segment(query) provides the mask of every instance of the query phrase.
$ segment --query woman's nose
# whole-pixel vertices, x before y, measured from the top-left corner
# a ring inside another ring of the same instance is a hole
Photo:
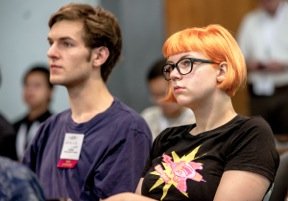
[[[181,75],[176,67],[170,72],[170,76],[171,80],[180,79],[181,77]]]

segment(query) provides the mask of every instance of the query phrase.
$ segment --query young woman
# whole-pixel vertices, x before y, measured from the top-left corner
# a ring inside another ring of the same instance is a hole
[[[170,91],[165,101],[175,101],[180,105],[193,109],[196,119],[196,124],[170,128],[163,131],[153,144],[152,152],[136,191],[146,197],[124,193],[107,199],[107,201],[126,200],[147,201],[151,198],[156,200],[207,201],[213,200],[218,201],[261,201],[273,182],[278,165],[279,159],[275,146],[272,132],[268,124],[260,117],[246,117],[236,113],[233,107],[231,98],[246,81],[246,69],[243,56],[235,40],[227,30],[219,25],[210,25],[203,28],[191,28],[180,31],[168,38],[163,47],[163,53],[167,60],[163,68],[164,78],[170,82]]]

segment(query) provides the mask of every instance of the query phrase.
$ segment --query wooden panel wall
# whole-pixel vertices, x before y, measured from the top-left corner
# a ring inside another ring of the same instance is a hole
[[[165,23],[166,35],[168,36],[177,31],[188,27],[195,26],[205,26],[209,24],[214,23],[220,24],[227,28],[231,32],[233,36],[236,36],[240,23],[244,15],[249,11],[257,6],[257,0],[165,0],[164,2],[165,12],[164,10],[166,22]],[[237,95],[233,99],[233,103],[235,107],[236,111],[242,114],[249,115],[248,105],[249,101],[247,94],[246,87],[245,89],[240,90]]]

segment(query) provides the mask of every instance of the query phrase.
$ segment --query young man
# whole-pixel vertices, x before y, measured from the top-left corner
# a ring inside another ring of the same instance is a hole
[[[49,109],[50,104],[52,99],[53,89],[53,85],[49,81],[49,71],[46,65],[39,64],[31,67],[25,74],[23,80],[23,100],[26,105],[28,110],[26,114],[15,122],[13,126],[16,132],[16,138],[15,143],[18,160],[22,159],[26,148],[32,141],[38,130],[41,123],[43,122],[52,115]]]
[[[151,147],[151,133],[145,121],[135,112],[112,95],[109,91],[105,83],[120,55],[122,43],[120,28],[116,19],[110,12],[99,7],[95,8],[84,4],[68,4],[56,12],[50,19],[49,23],[50,31],[48,35],[48,39],[50,46],[48,50],[48,57],[50,68],[50,81],[54,84],[64,85],[67,89],[71,108],[47,120],[45,124],[39,129],[39,133],[34,142],[25,155],[24,162],[37,174],[42,185],[47,199],[60,198],[69,198],[73,200],[100,200],[119,192],[134,191],[140,177]]]

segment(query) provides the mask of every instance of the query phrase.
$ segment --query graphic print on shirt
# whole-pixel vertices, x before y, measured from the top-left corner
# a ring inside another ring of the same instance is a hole
[[[203,178],[201,174],[200,174],[195,170],[202,170],[204,164],[192,161],[196,159],[195,156],[201,146],[198,146],[191,152],[187,155],[185,155],[180,158],[175,151],[171,152],[172,157],[165,154],[163,154],[162,159],[162,163],[163,167],[159,164],[154,167],[155,171],[151,172],[150,174],[156,175],[160,177],[150,189],[150,191],[158,187],[164,183],[162,196],[160,200],[163,200],[166,196],[170,187],[173,185],[175,187],[184,195],[188,197],[187,189],[187,185],[186,181],[189,179],[198,182],[207,182]]]

